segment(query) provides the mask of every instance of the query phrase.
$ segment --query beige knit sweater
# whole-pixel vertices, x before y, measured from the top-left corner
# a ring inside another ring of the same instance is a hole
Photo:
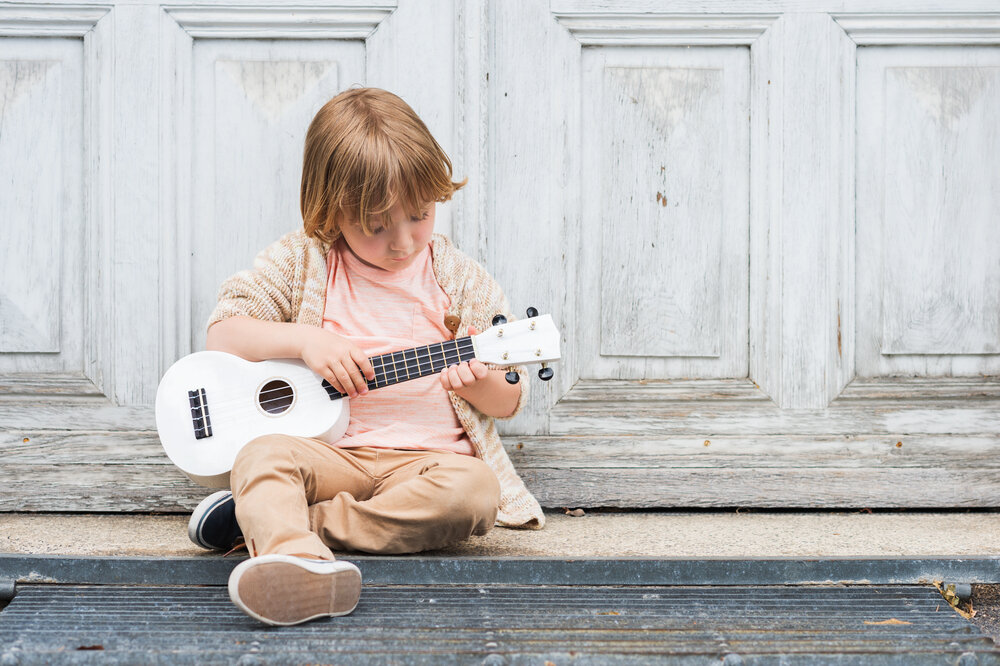
[[[229,317],[240,315],[268,321],[291,322],[322,326],[326,294],[328,244],[308,236],[300,230],[286,235],[264,249],[255,259],[253,269],[239,272],[222,283],[217,303],[207,326]],[[436,279],[451,301],[448,314],[460,318],[459,331],[464,332],[471,325],[481,331],[489,328],[493,315],[502,313],[512,320],[508,304],[500,288],[486,270],[461,252],[444,235],[434,234],[432,241],[432,266]],[[496,523],[501,526],[540,529],[545,525],[543,512],[518,475],[501,443],[493,418],[483,414],[462,398],[451,392],[450,397],[456,413],[479,457],[493,470],[501,484],[501,500]],[[523,368],[515,368],[521,375],[522,392],[515,414],[523,408],[528,384]]]

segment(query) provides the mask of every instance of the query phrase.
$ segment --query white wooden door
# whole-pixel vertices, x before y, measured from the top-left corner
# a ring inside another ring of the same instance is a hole
[[[302,225],[297,203],[304,135],[313,114],[334,94],[353,85],[377,85],[397,92],[412,104],[449,151],[453,151],[459,106],[453,69],[457,10],[452,1],[412,2],[303,2],[290,12],[283,3],[196,2],[174,5],[145,0],[92,5],[76,2],[0,3],[0,243],[4,257],[0,304],[0,510],[168,510],[189,507],[204,492],[175,471],[162,454],[155,433],[151,407],[160,375],[175,359],[203,346],[204,325],[222,278],[249,265],[255,253],[277,237]],[[440,217],[443,230],[451,229],[450,209]]]
[[[221,278],[249,264],[256,249],[301,223],[296,204],[304,129],[321,103],[353,84],[383,86],[402,95],[427,122],[469,184],[439,215],[439,226],[501,279],[514,306],[552,312],[564,330],[564,356],[551,383],[535,381],[528,413],[504,425],[505,443],[532,489],[545,506],[995,506],[1000,500],[1000,4],[993,0],[777,0],[423,0],[277,3],[210,0],[175,5],[145,0],[91,5],[76,2],[0,3],[0,468],[0,510],[182,510],[204,494],[169,466],[156,441],[150,406],[159,376],[173,360],[203,345],[204,324]]]
[[[1000,2],[784,0],[786,1],[512,0],[482,7],[482,22],[491,28],[485,97],[489,124],[483,159],[489,213],[463,244],[475,243],[511,290],[512,301],[557,312],[569,352],[552,385],[542,388],[529,419],[510,426],[512,453],[543,505],[849,507],[995,506],[1000,500],[1000,64]]]

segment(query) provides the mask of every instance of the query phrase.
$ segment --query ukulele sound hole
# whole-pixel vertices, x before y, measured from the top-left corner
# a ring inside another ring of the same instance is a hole
[[[282,380],[271,380],[263,385],[258,393],[258,402],[260,407],[269,415],[279,415],[290,409],[294,401],[295,394],[290,384]]]

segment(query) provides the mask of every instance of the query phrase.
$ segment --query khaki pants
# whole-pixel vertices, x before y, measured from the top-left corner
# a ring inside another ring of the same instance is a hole
[[[491,469],[477,457],[447,452],[366,448],[340,449],[315,439],[269,434],[251,441],[238,454],[230,477],[236,508],[236,516],[252,555],[276,553],[334,560],[331,549],[364,551],[374,553],[407,553],[439,548],[471,536],[484,534],[493,526],[500,499],[500,484]]]

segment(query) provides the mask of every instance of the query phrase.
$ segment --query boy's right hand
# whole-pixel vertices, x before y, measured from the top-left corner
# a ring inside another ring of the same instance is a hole
[[[345,338],[322,328],[309,327],[303,331],[300,357],[310,369],[323,377],[339,392],[353,398],[368,393],[367,381],[375,379],[374,370],[367,357],[361,349]]]

